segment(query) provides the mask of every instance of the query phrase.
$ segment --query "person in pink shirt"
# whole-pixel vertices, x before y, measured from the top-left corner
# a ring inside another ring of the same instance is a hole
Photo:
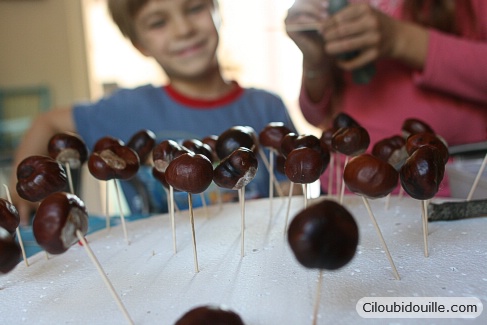
[[[303,77],[299,101],[302,112],[308,122],[323,129],[330,127],[334,117],[339,111],[349,115],[368,130],[371,140],[370,150],[377,141],[400,133],[403,122],[409,118],[416,118],[425,122],[451,145],[479,142],[487,140],[487,0],[445,0],[441,1],[387,0],[352,1],[343,9],[332,15],[328,15],[328,0],[296,0],[285,20],[289,36],[303,53]],[[368,83],[356,83],[352,78],[353,71],[369,64],[375,65],[375,73]],[[354,51],[359,53],[351,59],[340,59],[340,55]],[[296,26],[313,26],[311,31],[296,31]]]

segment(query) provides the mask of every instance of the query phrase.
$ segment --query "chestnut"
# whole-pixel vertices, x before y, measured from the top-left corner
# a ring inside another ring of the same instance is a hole
[[[231,154],[235,150],[240,147],[244,147],[256,152],[258,148],[258,141],[257,136],[253,128],[246,126],[235,126],[229,129],[228,129],[221,134],[219,136],[215,146],[215,150],[220,160]]]
[[[186,149],[173,140],[165,140],[160,143],[154,147],[152,155],[153,155],[154,166],[159,172],[164,172],[171,161],[175,158],[185,153],[190,152]]]
[[[322,146],[326,147],[330,151],[334,151],[333,147],[332,146],[332,142],[333,134],[338,130],[333,127],[329,128],[328,128],[322,132],[320,139]]]
[[[0,198],[0,226],[6,230],[11,234],[15,234],[17,228],[18,228],[20,221],[20,217],[18,212],[15,206],[7,200]]]
[[[203,155],[191,153],[185,153],[180,156],[172,160],[167,167],[165,174],[166,181],[175,189],[193,194],[201,193],[206,190],[213,180],[213,166],[209,159]]]
[[[126,146],[113,146],[111,147],[100,151],[96,151],[91,154],[88,163],[88,168],[91,174],[96,178],[100,180],[122,179],[125,180],[132,178],[137,172],[140,166],[139,158],[134,150]]]
[[[205,156],[213,163],[213,153],[211,148],[209,145],[205,144],[201,141],[196,139],[187,139],[182,142],[182,146],[190,151],[191,151],[196,154],[201,154]]]
[[[412,135],[407,138],[406,145],[406,152],[410,155],[418,148],[425,145],[435,146],[439,151],[443,158],[443,163],[446,164],[449,158],[449,153],[448,148],[442,139],[433,133],[423,132],[417,133]]]
[[[32,202],[36,202],[43,199],[51,193],[64,190],[67,186],[67,176],[65,171],[60,163],[48,156],[34,155],[26,158],[17,166],[17,179],[16,190],[20,197]]]
[[[344,168],[343,175],[344,182],[351,192],[371,198],[378,198],[386,196],[394,190],[398,184],[399,173],[392,165],[370,154],[365,153],[351,158]]]
[[[34,236],[38,244],[46,251],[51,254],[60,254],[66,251],[79,240],[75,231],[79,230],[84,236],[87,232],[88,228],[88,216],[84,202],[75,195],[64,192],[58,192],[48,196],[42,201],[37,210],[34,218],[32,227]]]
[[[426,200],[435,196],[438,191],[439,187],[444,175],[445,167],[442,154],[438,148],[430,145],[425,145],[416,149],[406,161],[400,171],[400,181],[403,188],[411,197],[420,200]]]
[[[306,134],[298,135],[294,133],[289,133],[284,136],[281,142],[281,153],[286,156],[293,150],[299,148],[307,147],[308,148],[313,149],[319,152],[322,150],[322,145],[319,139],[315,136],[310,134]]]
[[[241,147],[237,149],[221,161],[214,170],[213,175],[213,182],[220,187],[235,190],[240,189],[250,183],[257,173],[258,165],[258,161],[254,154],[250,149]]]
[[[292,131],[281,122],[272,122],[267,124],[263,130],[259,134],[259,142],[262,146],[273,149],[279,152],[281,148],[281,142],[283,137]]]
[[[127,143],[127,146],[132,149],[138,154],[139,158],[141,164],[146,163],[148,159],[149,159],[156,142],[156,138],[155,133],[151,131],[146,129],[142,129],[134,134]]]
[[[419,119],[413,118],[407,118],[403,123],[401,129],[404,138],[406,138],[406,139],[410,136],[414,134],[426,132],[430,133],[435,134],[434,130],[426,123],[423,121]]]
[[[124,146],[125,144],[123,141],[115,137],[110,136],[106,136],[99,139],[95,144],[93,148],[93,152],[97,152],[102,151],[106,149],[108,149],[114,146]]]
[[[213,159],[212,157],[212,162],[214,163],[218,162],[219,159],[217,154],[216,151],[216,143],[218,139],[218,136],[216,135],[211,135],[204,137],[201,141],[205,144],[206,144],[211,148]]]
[[[4,228],[0,227],[0,273],[5,274],[13,270],[17,265],[21,258],[21,249],[19,245],[15,240],[11,233]]]
[[[84,141],[77,135],[70,133],[58,133],[51,137],[48,143],[48,152],[50,157],[58,161],[63,164],[69,164],[69,168],[77,169],[81,167],[87,160],[88,156],[88,149]]]
[[[333,149],[345,155],[350,156],[354,156],[365,152],[370,144],[370,138],[368,133],[365,128],[358,126],[352,126],[339,129],[333,134],[331,144]]]
[[[244,325],[244,324],[240,316],[236,313],[230,310],[223,307],[209,305],[207,306],[202,306],[196,307],[192,309],[187,312],[180,318],[176,321],[175,325],[200,325],[204,324],[221,325]]]
[[[341,112],[334,117],[332,124],[333,122],[333,128],[336,130],[343,128],[354,127],[360,126],[360,124],[348,114]]]
[[[347,209],[337,202],[330,200],[323,200],[309,206],[297,214],[290,223],[288,231],[288,242],[296,258],[304,267],[311,268],[334,270],[342,267],[348,263],[354,256],[357,246],[359,238],[358,227],[353,217]]]
[[[384,161],[390,163],[398,171],[402,165],[407,158],[408,154],[405,147],[406,141],[401,135],[395,135],[390,137],[382,139],[376,143],[373,147],[371,151],[372,155]]]
[[[305,184],[311,183],[319,179],[320,175],[322,174],[324,162],[320,152],[307,147],[303,147],[292,150],[287,156],[284,167],[285,173],[289,180],[294,183]]]

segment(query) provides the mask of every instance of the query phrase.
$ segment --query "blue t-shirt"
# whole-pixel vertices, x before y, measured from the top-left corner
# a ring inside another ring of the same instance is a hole
[[[280,98],[274,94],[260,89],[235,87],[234,92],[216,100],[197,100],[185,97],[169,86],[159,87],[147,85],[132,89],[121,89],[95,103],[78,104],[73,107],[73,116],[77,131],[91,150],[100,137],[113,136],[127,142],[137,132],[143,129],[148,129],[154,132],[158,143],[169,139],[177,141],[188,139],[201,139],[210,135],[217,135],[234,126],[251,126],[258,134],[269,122],[282,122],[292,130],[295,129],[284,104]],[[153,178],[149,167],[142,167],[135,180],[122,182],[123,191],[132,213],[140,213],[144,211],[139,185],[143,186],[149,196],[152,212],[167,212],[165,193],[160,184]],[[269,196],[268,172],[260,159],[256,178],[246,186],[246,196],[251,198]]]

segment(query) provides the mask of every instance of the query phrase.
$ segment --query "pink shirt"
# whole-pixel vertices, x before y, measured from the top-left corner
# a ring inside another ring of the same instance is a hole
[[[397,62],[382,60],[376,63],[376,75],[368,85],[357,85],[352,82],[349,73],[345,77],[346,87],[341,110],[353,117],[367,129],[371,137],[371,144],[386,137],[400,133],[402,124],[406,118],[415,117],[426,122],[451,145],[483,141],[487,139],[487,0],[473,0],[472,4],[480,27],[480,41],[466,40],[430,29],[430,41],[424,71],[415,71]],[[302,88],[300,96],[300,105],[304,116],[312,125],[320,125],[329,106],[331,94],[327,93],[320,103],[312,103]],[[398,1],[379,1],[369,0],[382,10],[386,11],[385,3],[391,3],[393,9],[392,16],[401,17],[401,7],[396,5]]]
[[[413,117],[420,119],[427,123],[451,145],[483,141],[487,140],[487,0],[473,0],[472,5],[478,21],[479,28],[477,40],[467,40],[430,29],[430,40],[426,62],[423,71],[417,71],[391,60],[382,60],[376,63],[376,74],[368,85],[357,85],[352,82],[349,74],[344,75],[346,84],[341,110],[351,116],[367,129],[371,138],[370,150],[374,143],[384,138],[401,133],[401,126],[405,119]],[[331,92],[326,93],[321,102],[313,104],[302,87],[299,101],[304,116],[312,125],[320,125],[323,121],[330,104]],[[395,17],[401,17],[401,2],[396,0],[385,1],[369,0],[376,7]],[[466,19],[460,16],[460,24]],[[323,184],[325,190],[327,185]]]

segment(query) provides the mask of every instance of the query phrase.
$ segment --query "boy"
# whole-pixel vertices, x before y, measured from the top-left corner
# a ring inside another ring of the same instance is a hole
[[[217,1],[208,0],[109,0],[109,7],[113,18],[122,32],[140,52],[155,59],[168,76],[169,84],[162,87],[147,85],[132,89],[119,90],[109,97],[94,103],[75,105],[67,109],[52,110],[37,118],[25,136],[16,153],[14,167],[26,156],[37,154],[46,154],[48,140],[56,133],[64,131],[78,132],[91,150],[97,140],[105,136],[113,136],[125,141],[142,128],[155,132],[158,143],[166,139],[180,140],[185,139],[199,139],[212,134],[218,135],[230,127],[237,125],[251,126],[258,133],[270,122],[283,122],[293,131],[294,126],[281,99],[270,93],[262,90],[241,88],[236,82],[223,80],[217,55],[220,22]],[[247,192],[253,197],[268,196],[268,175],[264,165],[260,164],[258,175],[248,186]],[[140,198],[129,183],[123,182],[122,186],[132,213],[141,213]],[[29,212],[32,207],[14,193],[13,198],[21,216],[22,224],[28,223]],[[143,168],[139,177],[145,183],[154,180],[147,177],[149,168]],[[159,203],[154,203],[160,212],[165,209],[160,202],[165,202],[159,197]],[[16,182],[12,178],[11,187]]]

